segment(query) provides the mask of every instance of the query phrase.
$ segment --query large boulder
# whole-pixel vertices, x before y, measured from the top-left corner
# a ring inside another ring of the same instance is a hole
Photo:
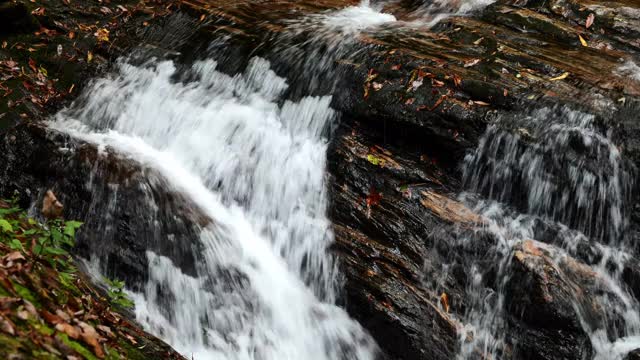
[[[99,262],[105,275],[124,279],[131,288],[136,289],[145,283],[148,273],[147,250],[170,258],[175,264],[189,274],[195,274],[195,270],[199,231],[201,227],[208,225],[212,220],[200,212],[179,193],[174,191],[158,173],[118,154],[107,148],[104,152],[92,144],[77,140],[67,135],[38,124],[24,123],[0,136],[0,151],[3,155],[3,160],[0,164],[0,197],[11,197],[15,193],[20,194],[22,205],[27,208],[34,204],[41,204],[47,190],[53,190],[64,207],[64,218],[84,221],[83,231],[78,232],[76,254],[86,259]]]

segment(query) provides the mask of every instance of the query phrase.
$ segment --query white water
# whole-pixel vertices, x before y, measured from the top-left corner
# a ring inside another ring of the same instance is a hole
[[[136,316],[151,332],[159,334],[178,349],[199,359],[336,359],[344,356],[369,360],[376,348],[363,330],[341,310],[333,305],[335,272],[333,260],[325,250],[333,239],[325,216],[326,194],[323,183],[326,142],[323,132],[335,116],[326,97],[307,97],[296,103],[285,101],[281,107],[275,103],[287,82],[270,71],[268,61],[255,57],[244,74],[230,77],[215,70],[215,61],[196,62],[192,70],[198,80],[185,84],[172,81],[176,69],[170,61],[139,67],[121,63],[118,76],[100,80],[91,87],[89,101],[78,113],[61,113],[53,126],[95,143],[109,146],[160,172],[170,180],[176,191],[183,192],[213,219],[215,224],[201,232],[205,263],[198,265],[198,278],[187,277],[166,258],[148,252],[150,279],[145,292],[136,296]],[[221,269],[236,271],[248,280],[220,281]],[[171,302],[169,315],[161,304],[168,299],[158,298],[158,288],[162,288]]]
[[[197,359],[279,360],[284,359],[373,359],[378,347],[364,330],[341,309],[334,305],[337,289],[336,263],[326,248],[334,241],[326,214],[327,199],[324,178],[327,138],[331,124],[338,116],[330,107],[331,96],[304,97],[294,103],[281,97],[289,84],[271,70],[268,61],[255,56],[243,73],[231,77],[216,70],[217,64],[213,59],[196,62],[184,77],[171,61],[153,61],[139,67],[120,60],[116,74],[97,81],[88,88],[85,102],[59,114],[51,126],[103,147],[109,147],[155,170],[168,179],[174,191],[181,192],[214,221],[212,226],[202,229],[200,240],[204,253],[198,254],[197,277],[187,276],[167,258],[148,251],[149,280],[143,293],[134,294],[137,318],[150,332],[158,335],[187,356]],[[363,5],[323,15],[321,25],[349,43],[358,31],[395,19]],[[353,21],[342,24],[346,17],[353,17]],[[177,78],[192,79],[181,83]]]
[[[636,81],[640,81],[640,67],[635,62],[631,60],[627,60],[615,70],[615,74],[619,76],[624,77]]]
[[[465,184],[468,189],[500,202],[478,201],[464,193],[462,199],[485,219],[484,229],[492,234],[496,241],[492,262],[498,265],[495,291],[485,289],[482,266],[472,263],[467,294],[471,301],[464,320],[467,325],[460,337],[464,340],[472,332],[472,341],[462,341],[461,358],[472,358],[478,352],[495,359],[501,359],[509,344],[506,320],[506,287],[513,274],[511,267],[514,252],[530,241],[546,251],[556,268],[553,273],[566,284],[572,284],[571,267],[567,267],[567,261],[575,265],[573,258],[580,258],[578,249],[588,247],[601,256],[588,269],[593,272],[593,290],[589,295],[571,294],[574,311],[584,331],[590,338],[594,360],[621,359],[630,351],[640,347],[640,305],[621,280],[624,264],[631,259],[630,245],[625,236],[627,207],[629,203],[632,179],[624,164],[617,146],[597,129],[593,116],[564,109],[555,110],[541,109],[532,115],[507,124],[511,131],[500,130],[500,125],[489,126],[476,151],[466,159]],[[550,239],[535,228],[541,225],[558,231]],[[475,239],[462,236],[461,243],[472,245]],[[539,235],[548,244],[535,242]],[[519,207],[523,213],[512,210],[513,206]]]

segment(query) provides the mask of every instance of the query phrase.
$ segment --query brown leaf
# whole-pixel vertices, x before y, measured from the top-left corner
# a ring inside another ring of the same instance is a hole
[[[27,311],[36,318],[39,317],[38,313],[35,307],[32,303],[25,299],[23,299],[23,303],[26,311]]]
[[[3,257],[4,262],[8,261],[15,262],[18,260],[26,260],[22,253],[19,251],[16,251],[12,252]]]
[[[449,298],[447,294],[443,292],[440,297],[440,302],[444,310],[448,313],[449,311]]]
[[[466,61],[464,65],[465,68],[474,66],[478,64],[481,60],[479,59],[473,59]]]
[[[37,72],[37,69],[35,61],[33,59],[29,58],[28,65],[29,63],[29,67],[33,72]]]
[[[590,13],[587,18],[586,21],[586,25],[585,25],[588,30],[593,24],[595,19],[595,15],[592,13]]]
[[[47,322],[53,325],[55,325],[63,322],[63,321],[60,317],[49,312],[45,310],[44,309],[41,313],[41,315],[44,319]]]
[[[113,338],[115,336],[109,327],[104,325],[97,325],[96,328],[109,337]]]
[[[63,206],[58,200],[54,193],[50,190],[48,190],[45,195],[43,201],[42,212],[46,219],[54,219],[59,218],[62,214]]]
[[[15,335],[15,331],[14,326],[11,321],[5,318],[0,316],[0,330],[11,335]]]
[[[76,35],[77,34],[73,31],[72,31],[68,33],[68,38],[70,39],[74,39]]]
[[[0,297],[0,309],[4,310],[9,308],[14,304],[20,301],[21,300],[20,298],[6,297]]]
[[[55,327],[55,329],[66,334],[71,338],[75,339],[79,339],[81,335],[81,332],[75,327],[65,322],[59,322]]]
[[[453,77],[454,84],[456,87],[460,87],[461,85],[462,80],[460,76],[456,74],[454,74]]]
[[[366,199],[367,208],[368,207],[369,207],[379,204],[381,199],[382,199],[382,194],[377,192],[375,188],[371,187],[370,190],[369,194]]]
[[[41,7],[39,7],[32,11],[32,13],[33,15],[42,16],[45,14],[45,8]]]

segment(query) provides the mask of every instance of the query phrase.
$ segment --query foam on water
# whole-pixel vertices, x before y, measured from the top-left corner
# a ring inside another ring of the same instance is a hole
[[[631,60],[627,60],[615,70],[615,74],[619,76],[624,77],[631,79],[635,81],[640,81],[640,67],[635,62]]]

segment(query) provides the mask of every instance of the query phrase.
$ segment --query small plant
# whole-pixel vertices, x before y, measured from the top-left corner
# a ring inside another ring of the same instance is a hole
[[[111,304],[117,307],[125,308],[125,309],[134,307],[134,303],[128,296],[124,290],[125,282],[117,279],[111,280],[106,278],[104,279],[107,284],[109,288],[107,293]]]

